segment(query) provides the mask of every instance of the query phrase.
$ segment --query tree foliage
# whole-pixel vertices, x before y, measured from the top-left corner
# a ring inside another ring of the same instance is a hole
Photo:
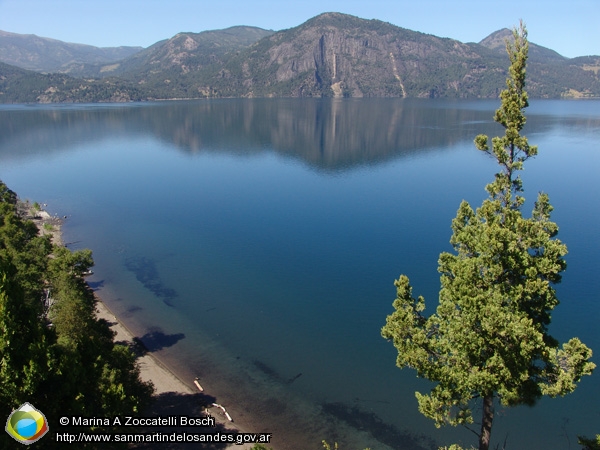
[[[600,450],[600,434],[599,434],[593,439],[579,436],[578,439],[578,444],[583,445],[583,450]]]
[[[520,133],[526,122],[523,111],[528,105],[525,81],[528,45],[526,28],[514,29],[514,41],[506,44],[511,63],[506,88],[501,94],[501,104],[494,119],[505,128],[505,136],[493,138],[490,149],[487,136],[476,136],[476,148],[491,154],[502,168],[486,189],[490,195],[476,211],[466,201],[462,202],[452,223],[453,234],[450,241],[455,251],[440,254],[438,270],[441,274],[441,288],[436,312],[426,318],[424,297],[414,298],[408,277],[402,274],[396,282],[397,297],[393,304],[395,309],[382,329],[382,337],[392,340],[398,351],[397,366],[415,368],[419,376],[434,381],[436,385],[429,394],[416,393],[420,412],[434,420],[436,425],[468,425],[474,422],[472,408],[475,398],[483,402],[479,443],[480,450],[489,448],[495,401],[507,406],[523,404],[532,405],[544,394],[553,397],[571,393],[582,376],[591,374],[595,365],[589,361],[593,352],[575,337],[561,346],[548,332],[552,310],[559,304],[553,284],[559,283],[566,264],[563,258],[568,249],[557,237],[558,227],[550,218],[552,208],[547,194],[539,193],[530,218],[523,217],[523,185],[518,173],[527,159],[536,155],[538,150]]]
[[[36,225],[18,215],[16,195],[0,181],[0,416],[8,417],[12,410],[27,402],[42,410],[52,425],[61,416],[109,417],[136,414],[149,402],[153,389],[151,383],[144,383],[139,378],[139,369],[130,348],[113,343],[113,334],[106,321],[97,319],[95,313],[96,298],[81,276],[94,264],[90,250],[72,252],[66,248],[53,245],[48,237],[38,236]],[[56,443],[48,436],[35,444],[51,449]],[[3,438],[12,441],[7,433]]]

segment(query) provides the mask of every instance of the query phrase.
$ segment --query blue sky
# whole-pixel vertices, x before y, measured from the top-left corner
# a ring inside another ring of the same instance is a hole
[[[279,30],[294,27],[323,12],[332,11],[341,12],[367,19],[379,19],[402,27],[464,42],[477,42],[500,28],[512,28],[523,18],[528,28],[530,41],[555,50],[565,56],[600,55],[600,0],[328,0],[277,1],[269,0],[53,0],[0,0],[0,30],[24,34],[33,34],[65,41],[100,46],[132,45],[145,47],[183,31],[197,32],[237,25],[250,25],[268,29]]]

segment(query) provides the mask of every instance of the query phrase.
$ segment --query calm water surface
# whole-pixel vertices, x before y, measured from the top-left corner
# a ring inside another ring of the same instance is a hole
[[[235,416],[255,425],[257,432],[273,432],[279,448],[320,448],[320,439],[337,440],[346,449],[420,449],[454,442],[473,443],[471,434],[460,429],[437,429],[417,412],[414,390],[428,391],[429,383],[416,379],[414,371],[395,368],[395,349],[378,334],[395,296],[393,282],[402,272],[410,276],[416,294],[423,294],[433,310],[440,284],[436,261],[441,251],[449,250],[450,224],[462,199],[479,206],[496,169],[492,159],[476,151],[471,141],[479,132],[496,136],[504,131],[491,120],[497,101],[376,100],[233,100],[113,105],[0,106],[0,178],[22,197],[48,204],[49,212],[67,215],[65,238],[71,248],[92,248],[96,263],[92,284],[114,312],[187,381],[199,375],[205,388]],[[576,335],[600,355],[599,259],[600,101],[531,101],[525,133],[539,148],[539,156],[527,162],[523,177],[529,211],[539,189],[549,193],[562,240],[569,246],[568,268],[558,289],[561,303],[554,312],[551,332],[562,341]],[[498,409],[492,438],[513,448],[576,449],[576,435],[600,433],[600,389],[596,374],[583,380],[576,392],[566,398],[542,401],[534,408]]]

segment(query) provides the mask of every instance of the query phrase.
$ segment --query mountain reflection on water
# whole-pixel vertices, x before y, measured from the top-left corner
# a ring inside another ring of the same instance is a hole
[[[442,109],[424,100],[383,99],[355,100],[273,99],[245,100],[228,100],[156,103],[152,104],[124,105],[62,105],[57,108],[41,108],[35,118],[27,114],[29,107],[7,107],[0,111],[0,145],[2,158],[20,158],[42,153],[67,151],[80,143],[126,135],[149,135],[174,145],[183,152],[191,154],[206,152],[227,152],[239,154],[252,154],[269,151],[297,159],[319,170],[340,170],[412,155],[418,151],[434,149],[466,139],[473,139],[474,123],[487,123],[491,134],[498,129],[492,121],[488,110],[453,108],[450,102],[447,109]],[[415,102],[420,103],[419,109],[414,107]]]
[[[439,108],[440,102],[415,99],[361,99],[357,100],[307,99],[231,99],[184,102],[164,102],[148,104],[65,105],[42,107],[35,118],[26,112],[32,107],[11,105],[0,110],[0,157],[20,158],[42,153],[67,151],[80,142],[124,135],[151,135],[175,146],[185,153],[222,152],[249,154],[270,151],[300,160],[316,169],[335,171],[412,155],[416,152],[444,148],[463,140],[472,140],[476,129],[492,136],[503,133],[500,127],[493,122],[488,106],[494,107],[495,101],[472,102],[473,108],[466,102],[440,101],[445,107]],[[568,118],[566,126],[586,128],[600,127],[599,120],[575,116]],[[542,131],[549,125],[547,120],[539,121],[537,115],[529,115],[527,128],[529,135]]]

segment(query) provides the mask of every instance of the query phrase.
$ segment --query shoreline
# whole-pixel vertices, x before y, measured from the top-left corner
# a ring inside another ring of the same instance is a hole
[[[152,396],[152,403],[148,411],[141,412],[152,417],[179,415],[185,415],[189,417],[203,417],[208,414],[215,419],[216,427],[205,429],[207,435],[216,432],[235,433],[258,433],[249,429],[248,424],[236,422],[223,407],[211,406],[207,399],[211,399],[210,392],[200,391],[193,380],[186,382],[183,375],[170,367],[151,350],[147,350],[139,337],[118,317],[114,313],[91,286],[90,287],[94,293],[96,318],[105,320],[114,334],[112,342],[129,346],[136,355],[136,362],[140,371],[140,379],[145,382],[150,381],[154,384],[154,392]],[[40,235],[50,235],[52,242],[57,245],[66,247],[62,233],[63,218],[52,216],[43,209],[39,209],[30,219],[38,228]],[[130,448],[151,450],[155,448],[171,448],[167,443],[154,443],[156,444],[129,445]],[[255,445],[251,444],[232,444],[225,446],[216,444],[216,448],[237,449],[249,450]],[[169,432],[198,432],[204,429],[180,427],[178,428],[168,428]],[[164,432],[166,429],[150,428],[152,432]],[[198,380],[201,387],[202,380]],[[271,443],[266,446],[271,448]],[[213,448],[210,444],[207,448]]]
[[[321,440],[333,435],[331,431],[317,416],[319,412],[313,407],[306,418],[290,412],[287,405],[295,405],[294,401],[269,380],[249,371],[247,367],[224,349],[219,349],[219,362],[208,356],[200,364],[188,364],[186,357],[171,347],[154,349],[152,337],[144,346],[148,348],[143,361],[139,358],[142,380],[155,381],[156,377],[166,377],[167,386],[174,384],[182,390],[168,387],[161,393],[156,385],[155,402],[163,403],[163,396],[168,404],[166,410],[152,409],[151,416],[185,414],[193,416],[189,411],[198,410],[199,401],[223,405],[234,421],[229,421],[222,410],[214,406],[209,409],[210,413],[217,421],[217,427],[226,427],[220,431],[257,434],[266,433],[271,434],[271,442],[263,444],[269,449],[280,450],[291,450],[299,448],[317,450],[322,449]],[[103,285],[95,295],[110,324],[123,329],[132,341],[137,335],[136,341],[144,343],[151,328],[126,314],[112,313],[119,310],[118,291]],[[207,449],[251,449],[253,445],[219,445]],[[231,374],[222,364],[236,363],[236,372]],[[204,391],[200,392],[193,382],[197,375]],[[133,448],[151,449],[164,447],[137,447]],[[320,431],[314,430],[316,421]],[[115,341],[119,343],[120,337],[115,337]],[[212,341],[208,347],[216,345]],[[268,392],[264,391],[266,383]]]
[[[210,402],[223,405],[233,419],[233,423],[228,421],[223,412],[214,406],[209,411],[217,419],[217,426],[227,427],[227,432],[249,433],[254,434],[267,433],[271,435],[271,442],[263,444],[269,449],[278,450],[323,450],[322,440],[326,440],[333,446],[336,442],[343,448],[377,448],[383,450],[390,450],[395,447],[378,441],[364,424],[357,426],[356,420],[370,419],[374,425],[379,425],[368,413],[353,420],[351,416],[357,412],[352,409],[333,402],[328,410],[326,405],[287,391],[287,382],[256,369],[252,361],[244,361],[212,341],[198,342],[209,347],[207,354],[203,355],[200,363],[187,361],[186,349],[175,349],[171,346],[162,347],[154,345],[153,326],[137,320],[124,311],[119,313],[121,299],[117,290],[108,286],[102,286],[96,296],[98,303],[104,310],[111,326],[123,328],[132,341],[135,336],[149,349],[145,356],[147,363],[140,364],[143,380],[156,380],[162,370],[168,382],[180,387],[181,391],[169,387],[161,394],[158,388],[154,398],[160,403],[164,395],[169,403],[164,411],[152,410],[151,416],[188,414],[198,407],[198,400],[208,397]],[[253,445],[219,445],[215,447],[210,446],[206,449],[251,449]],[[201,394],[193,384],[196,375],[205,390]],[[165,448],[164,446],[142,447],[134,446],[135,449]],[[172,336],[173,330],[165,330],[166,334]],[[175,399],[168,398],[170,394],[177,394]],[[407,436],[411,442],[413,437]],[[160,327],[158,333],[163,333]]]
[[[140,370],[140,378],[144,381],[151,381],[154,385],[153,404],[150,412],[157,416],[180,415],[187,415],[191,417],[200,417],[199,412],[204,410],[214,417],[218,427],[226,432],[241,433],[251,432],[235,422],[230,422],[223,412],[214,406],[206,410],[200,405],[199,398],[210,394],[201,391],[194,385],[193,380],[188,383],[153,352],[145,350],[135,358]],[[96,304],[96,317],[107,321],[112,331],[116,333],[113,339],[114,343],[125,344],[131,347],[140,346],[141,341],[112,311],[100,297],[95,294]],[[168,411],[168,408],[160,405],[160,396],[179,396],[177,407],[183,409],[178,411]],[[225,448],[246,449],[251,449],[253,445],[247,444],[240,445],[232,444]],[[149,445],[135,448],[149,449],[154,448],[165,448],[165,444],[156,444],[155,446]]]

